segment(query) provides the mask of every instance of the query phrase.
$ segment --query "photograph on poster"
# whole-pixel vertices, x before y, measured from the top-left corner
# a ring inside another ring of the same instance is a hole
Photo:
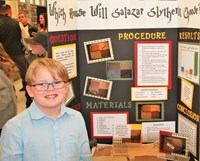
[[[132,70],[132,61],[127,61],[129,60],[125,61],[125,60],[123,61],[107,61],[106,63],[107,75],[107,79],[110,80],[131,80],[133,79]]]
[[[75,95],[73,87],[72,81],[68,82],[70,83],[69,86],[69,90],[65,97],[64,102],[63,102],[65,105],[66,107],[75,97]]]
[[[194,85],[188,81],[183,78],[181,80],[181,101],[187,106],[191,109],[192,109],[192,105],[194,92]]]
[[[141,143],[141,130],[131,130],[131,136],[130,140],[125,138],[124,138],[122,142],[125,143]]]
[[[198,144],[197,138],[198,140],[197,131],[197,124],[196,124],[184,116],[179,113],[178,114],[178,133],[184,134],[188,136],[189,136],[189,143],[188,148],[191,154],[192,154],[196,157],[198,152],[197,151],[197,142]]]
[[[168,132],[170,131],[162,131],[161,129],[160,133],[160,137],[159,152],[167,154],[166,157],[167,159],[169,154],[170,155],[178,157],[182,157],[187,158],[189,153],[188,148],[188,136],[183,134]]]
[[[111,91],[112,87],[112,81],[105,80],[92,77],[88,77],[87,75],[85,83],[84,91],[83,95],[85,96],[92,97],[100,99],[109,100],[110,98]]]
[[[91,134],[92,138],[112,138],[113,136],[113,125],[124,125],[128,124],[129,118],[129,113],[127,112],[92,112],[90,113],[91,123]]]
[[[95,40],[84,42],[84,46],[86,55],[87,61],[88,64],[102,62],[110,60],[112,60],[114,59],[112,47],[111,43],[111,39],[110,38],[107,38],[103,39]]]
[[[76,50],[76,44],[67,44],[69,45],[64,45],[56,46],[52,47],[52,58],[58,61],[63,64],[66,68],[68,72],[69,78],[70,79],[76,77],[77,77],[77,67]]]
[[[199,57],[200,47],[199,43],[193,43],[183,42],[179,42],[178,45],[178,76],[199,85]]]
[[[169,88],[170,90],[172,87],[172,42],[170,41],[136,41],[134,45],[135,49],[134,55],[135,61],[135,86],[141,87],[148,86],[165,86]]]
[[[122,138],[122,142],[123,144],[126,143],[141,143],[142,142],[141,137],[141,129],[139,130],[132,130],[131,128],[131,138]]]
[[[137,102],[136,105],[136,121],[154,121],[158,120],[156,121],[164,120],[164,102]]]

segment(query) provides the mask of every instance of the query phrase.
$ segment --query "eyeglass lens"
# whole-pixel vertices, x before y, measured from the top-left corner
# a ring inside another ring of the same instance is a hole
[[[54,89],[59,89],[63,88],[66,82],[64,81],[59,81],[55,82],[48,82],[31,85],[34,86],[37,90],[42,91],[48,90],[48,89],[51,84]]]

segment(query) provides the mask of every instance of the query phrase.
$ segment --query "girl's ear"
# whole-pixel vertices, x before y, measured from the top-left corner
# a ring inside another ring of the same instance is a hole
[[[26,87],[27,92],[30,97],[34,97],[33,96],[32,86],[31,88],[28,84]]]

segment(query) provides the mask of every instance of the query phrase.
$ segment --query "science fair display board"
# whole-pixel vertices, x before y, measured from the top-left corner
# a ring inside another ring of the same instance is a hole
[[[199,2],[195,0],[189,4],[185,0],[181,2],[173,1],[159,1],[155,0],[145,1],[119,1],[117,4],[115,0],[103,1],[74,1],[70,2],[58,0],[57,1],[49,0],[47,2],[48,21],[51,22],[48,27],[48,44],[51,57],[61,62],[65,65],[69,75],[71,84],[69,92],[64,103],[68,106],[77,110],[81,111],[85,119],[90,138],[97,138],[98,142],[105,143],[111,143],[114,134],[123,138],[129,142],[145,143],[159,141],[160,130],[188,134],[183,127],[186,125],[197,133],[192,136],[198,140],[198,123],[179,112],[185,108],[192,108],[195,114],[190,116],[195,117],[199,112],[199,103],[197,100],[199,97],[199,64],[199,48],[198,44],[199,38],[199,31],[191,28],[199,28],[200,24],[195,20],[198,18]],[[189,137],[189,151],[195,158],[199,159],[198,148],[198,144],[190,146],[191,139]],[[113,132],[116,126],[118,130]],[[120,133],[120,131],[125,131],[125,133]],[[196,92],[194,97],[193,91]],[[195,44],[193,44],[195,38]]]

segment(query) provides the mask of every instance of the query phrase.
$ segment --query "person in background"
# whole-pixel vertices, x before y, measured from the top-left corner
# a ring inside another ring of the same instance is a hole
[[[5,4],[0,7],[0,41],[2,44],[6,52],[15,63],[19,70],[22,81],[22,89],[19,91],[21,91],[25,90],[26,82],[25,84],[26,65],[24,55],[23,47],[24,47],[21,41],[22,39],[22,32],[18,21],[12,18],[12,10],[10,5],[6,4]]]
[[[22,41],[24,45],[24,50],[25,56],[24,54],[25,58],[26,62],[27,62],[28,55],[31,54],[32,49],[31,48],[28,44],[25,43],[24,38],[29,38],[34,36],[32,35],[38,31],[37,28],[28,23],[28,19],[25,13],[19,13],[18,15],[18,19],[21,23],[23,25],[20,25],[21,30],[23,30],[22,34],[23,33]],[[28,67],[28,64],[27,65]]]
[[[47,14],[45,13],[40,13],[39,18],[38,31],[41,32],[47,32],[47,25],[48,27],[47,22]]]
[[[6,122],[17,114],[17,104],[15,92],[14,88],[12,83],[1,69],[0,70],[0,134],[1,136],[1,132],[2,128]]]
[[[4,49],[1,43],[0,44],[0,68],[9,79],[11,82],[12,83],[13,83],[18,80],[20,79],[19,71],[17,67],[13,61],[11,59]]]
[[[22,89],[21,87],[20,91],[25,91],[25,95],[26,99],[26,108],[29,107],[32,100],[27,93],[27,91],[25,90],[26,86],[25,78],[26,72],[26,61],[24,55],[25,55],[24,48],[24,47],[28,46],[23,40],[26,34],[26,32],[22,26],[21,22],[19,22],[16,20],[12,18],[12,9],[10,5],[6,4],[5,4],[0,7],[0,41],[2,44],[6,52],[16,65],[18,67],[21,79],[22,79]]]
[[[19,13],[18,16],[19,21],[20,21],[25,29],[29,35],[27,36],[32,37],[34,36],[32,35],[38,31],[38,29],[32,25],[28,23],[28,19],[25,13]]]
[[[58,160],[67,161],[92,161],[88,136],[84,119],[80,112],[67,107],[62,103],[69,90],[69,85],[68,75],[65,66],[59,62],[50,58],[41,58],[33,61],[29,67],[26,76],[26,80],[27,84],[26,88],[29,94],[34,99],[30,107],[10,120],[4,125],[0,139],[0,145],[1,149],[0,156],[0,161],[54,161]]]
[[[28,56],[27,60],[28,64],[29,65],[30,65],[32,61],[38,58],[48,57],[47,52],[48,49],[47,44],[47,32],[39,32],[35,33],[33,37],[30,38],[26,38],[24,39],[27,44],[30,45],[30,46],[32,50]]]

